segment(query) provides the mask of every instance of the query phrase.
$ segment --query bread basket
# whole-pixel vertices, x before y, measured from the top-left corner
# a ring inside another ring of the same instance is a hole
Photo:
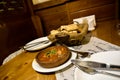
[[[77,21],[76,23],[78,24],[74,24],[64,25],[62,26],[56,30],[52,30],[48,36],[47,36],[49,40],[53,42],[56,41],[59,43],[62,43],[69,46],[73,46],[80,45],[82,40],[87,33],[88,29],[88,24],[87,23],[79,24]]]

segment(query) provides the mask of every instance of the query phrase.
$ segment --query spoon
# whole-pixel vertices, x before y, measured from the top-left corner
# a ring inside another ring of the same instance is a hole
[[[78,51],[70,48],[66,45],[64,44],[60,44],[66,47],[71,51],[76,53],[80,55],[82,58],[89,57],[93,54],[95,54],[90,52],[84,51]]]
[[[76,52],[76,53],[81,55],[82,58],[89,57],[93,54],[95,54],[90,52],[85,52],[73,50],[69,49],[71,51]]]
[[[103,74],[116,77],[120,78],[120,75],[115,74],[103,71],[99,71],[88,67],[81,66],[74,62],[76,61],[72,60],[71,61],[72,63],[81,70],[87,73],[92,75],[97,74]]]

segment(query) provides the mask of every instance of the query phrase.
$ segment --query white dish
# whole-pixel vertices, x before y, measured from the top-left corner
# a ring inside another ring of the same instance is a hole
[[[29,48],[28,49],[26,45],[30,45],[29,44],[38,42],[48,40],[50,40],[46,37],[43,37],[36,39],[32,41],[31,41],[24,46],[24,49],[28,51],[34,51],[42,49],[46,47],[47,47],[53,43],[50,41],[47,43],[46,44],[40,43],[39,44]]]
[[[82,59],[85,61],[94,61],[107,63],[120,65],[120,51],[107,51],[105,52],[101,52],[94,54],[89,58]],[[75,80],[120,80],[120,78],[106,75],[102,74],[98,74],[92,75],[86,73],[77,68],[75,70],[75,78],[74,76]],[[120,75],[120,72],[114,71],[107,71],[105,72],[110,72],[115,74]]]
[[[35,59],[33,60],[32,65],[33,69],[39,72],[40,72],[44,73],[55,72],[64,68],[70,65],[71,64],[71,60],[76,58],[77,56],[77,54],[73,52],[70,54],[72,54],[70,59],[65,63],[64,64],[54,68],[46,68],[42,67],[37,63]]]

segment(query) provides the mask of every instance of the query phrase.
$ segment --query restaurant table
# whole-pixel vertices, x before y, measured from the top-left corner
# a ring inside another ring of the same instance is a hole
[[[15,53],[13,53],[15,56],[10,59],[9,57],[13,56],[12,54],[6,58],[4,61],[3,65],[1,66],[0,67],[0,80],[56,80],[56,76],[55,73],[44,73],[36,72],[32,67],[32,63],[34,59],[39,52],[27,52],[22,49],[21,49]],[[89,44],[95,44],[93,45],[95,46],[93,46],[89,47],[91,45],[86,45],[84,46],[88,46],[88,47],[89,50],[94,52],[95,50],[95,52],[111,50],[120,50],[120,47],[119,47],[115,45],[113,45],[107,42],[103,41],[102,40],[95,37],[93,37],[91,38],[92,42],[92,43]],[[59,72],[58,74],[56,73],[58,76],[57,75],[57,80],[64,80],[66,79],[62,79],[67,75],[69,75],[73,72],[70,70],[68,71],[67,72],[68,73],[70,71],[70,74],[66,74],[66,72],[65,73],[61,73],[65,76],[63,77],[64,76],[59,76]],[[104,42],[104,44],[95,45],[96,44],[96,42]],[[85,50],[86,52],[87,48],[85,47],[83,48],[81,48],[81,50]],[[104,47],[101,46],[107,44],[104,49]],[[95,47],[96,45],[97,46],[99,47],[96,47]],[[96,48],[94,48],[93,50],[93,47],[94,47]],[[108,49],[107,47],[108,45]],[[72,80],[71,78],[70,80]]]
[[[46,74],[39,73],[35,71],[32,67],[32,62],[35,57],[38,53],[39,52],[29,52],[23,51],[23,52],[14,58],[12,59],[11,60],[0,67],[0,80],[56,80],[55,75],[54,73]]]
[[[54,72],[52,73],[44,73],[36,72],[32,67],[32,62],[33,60],[39,52],[30,52],[22,51],[22,53],[16,56],[12,59],[4,64],[0,66],[0,80],[56,80],[56,77]],[[107,33],[111,30],[108,29],[110,28],[106,27],[108,30],[106,30],[108,31],[104,30],[106,25],[107,22],[108,26],[111,26],[111,24],[114,25],[111,22],[107,21],[106,23],[102,24],[102,22],[98,24],[98,26],[94,32],[93,30],[93,36],[97,35],[100,38],[108,41],[109,42],[113,41],[113,43],[120,45],[119,42],[120,39],[119,39],[115,37],[115,41],[114,42]],[[99,25],[104,25],[102,26]]]

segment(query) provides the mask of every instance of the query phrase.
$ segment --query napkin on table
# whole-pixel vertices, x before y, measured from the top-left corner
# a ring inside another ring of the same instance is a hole
[[[92,15],[88,16],[79,18],[73,19],[73,23],[75,21],[79,23],[83,23],[85,19],[86,20],[88,21],[88,31],[91,31],[95,29],[96,24],[95,15]]]

